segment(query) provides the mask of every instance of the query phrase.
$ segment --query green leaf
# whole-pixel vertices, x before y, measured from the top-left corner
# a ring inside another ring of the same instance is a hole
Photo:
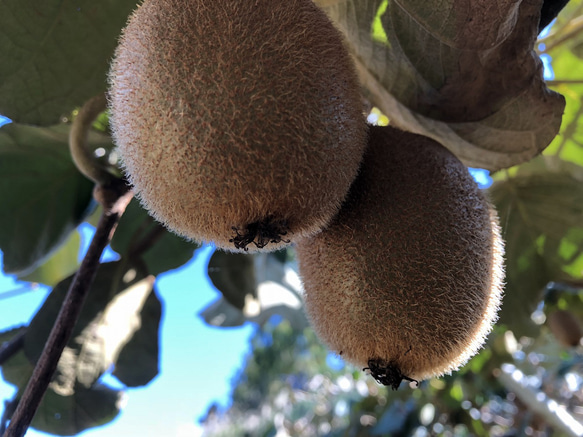
[[[159,345],[158,341],[159,335],[159,327],[162,314],[162,305],[155,293],[151,293],[148,297],[141,311],[140,316],[141,323],[139,328],[135,333],[127,344],[122,348],[116,361],[115,368],[113,375],[124,384],[129,387],[134,387],[143,386],[149,383],[159,372]]]
[[[548,282],[569,278],[569,266],[578,259],[577,254],[583,250],[583,240],[580,235],[583,230],[583,179],[580,174],[583,169],[553,160],[539,160],[523,167],[512,177],[506,180],[496,182],[490,189],[491,197],[498,210],[506,244],[507,274],[507,284],[501,314],[501,322],[507,325],[517,336],[533,334],[533,326],[530,316],[542,299],[544,288]],[[541,162],[547,162],[549,167],[540,166]]]
[[[2,365],[2,375],[4,380],[9,383],[20,389],[24,389],[30,378],[34,370],[34,366],[28,359],[22,349]]]
[[[23,332],[27,329],[26,328],[25,326],[17,326],[19,327],[10,328],[4,331],[0,332],[0,350],[2,347],[4,345],[2,344],[11,340],[17,335]]]
[[[32,374],[34,367],[26,357],[22,349],[20,350],[3,363],[2,364],[2,376],[5,381],[17,387],[24,387]],[[21,326],[7,330],[0,333],[0,348],[2,348],[4,342],[10,341],[18,335],[21,335],[26,332],[27,326]]]
[[[256,297],[256,289],[257,285],[255,276],[254,255],[239,253],[232,253],[216,250],[210,258],[208,266],[208,275],[214,285],[223,295],[226,300],[237,309],[244,310],[246,296]]]
[[[107,85],[106,76],[120,32],[129,14],[136,6],[136,0],[103,0],[99,2],[76,2],[69,0],[4,0],[2,4],[2,13],[0,17],[0,51],[2,55],[0,66],[0,113],[17,122],[47,126],[58,122],[60,117],[68,114],[75,108],[91,97],[105,91]]]
[[[104,425],[115,419],[119,413],[124,403],[124,392],[112,389],[102,384],[97,384],[90,388],[78,387],[73,395],[67,396],[60,395],[50,388],[46,393],[33,419],[31,425],[34,429],[51,434],[65,436],[75,435],[87,429]]]
[[[133,199],[122,217],[111,242],[112,249],[131,262],[144,262],[150,274],[157,275],[166,271],[180,267],[192,258],[194,251],[201,246],[170,232],[148,215],[136,199]]]
[[[122,262],[115,262],[101,265],[68,344],[62,355],[52,385],[62,395],[71,395],[78,386],[89,388],[116,362],[121,350],[127,345],[142,325],[141,315],[145,304],[152,291],[153,277],[147,276]],[[24,352],[32,362],[37,362],[73,278],[69,277],[55,287],[31,322],[25,337]],[[148,350],[156,354],[149,357],[145,365],[149,370],[152,366],[151,361],[158,360],[157,346]],[[157,320],[148,319],[145,324],[153,323],[157,326]],[[158,342],[158,337],[149,336],[148,340]],[[141,362],[134,362],[138,373]]]
[[[569,83],[561,83],[552,87],[564,95],[566,102],[565,112],[563,116],[563,122],[560,133],[545,151],[545,155],[556,155],[563,160],[572,162],[579,165],[583,165],[583,84]],[[582,61],[571,52],[568,45],[552,51],[553,58],[552,65],[555,75],[560,80],[568,80],[581,81],[583,78],[581,74],[581,69]],[[583,45],[583,32],[580,39]]]
[[[24,275],[32,271],[41,264],[68,238],[71,233],[84,218],[92,204],[92,192],[93,184],[76,169],[69,155],[68,142],[69,125],[60,125],[49,128],[38,128],[11,123],[0,128],[0,202],[2,206],[0,213],[0,248],[4,254],[4,272]],[[90,137],[91,142],[108,141],[107,137],[95,134]]]
[[[394,124],[410,131],[432,137],[450,149],[469,166],[496,170],[525,162],[538,154],[553,140],[559,129],[564,106],[564,98],[548,90],[542,76],[542,65],[533,50],[537,35],[542,0],[531,2],[504,2],[493,8],[490,0],[475,1],[470,7],[459,2],[435,0],[411,0],[406,2],[393,0],[335,1],[320,0],[316,2],[333,5],[324,8],[346,36],[351,50],[355,55],[359,75],[371,102],[382,110]]]
[[[210,259],[208,272],[215,285],[223,295],[201,311],[199,315],[211,326],[230,327],[239,326],[248,321],[264,326],[273,315],[279,315],[287,319],[294,328],[303,329],[308,325],[303,309],[303,302],[301,298],[302,289],[301,282],[296,272],[288,265],[281,262],[281,254],[275,253],[243,254],[232,254],[216,251]],[[231,303],[231,299],[243,304],[240,308]],[[252,284],[256,284],[254,289],[251,288]]]
[[[78,257],[80,248],[81,240],[80,236],[78,232],[74,232],[64,244],[44,263],[32,272],[26,275],[18,276],[18,280],[36,283],[41,283],[52,287],[67,277],[75,273],[79,265]]]

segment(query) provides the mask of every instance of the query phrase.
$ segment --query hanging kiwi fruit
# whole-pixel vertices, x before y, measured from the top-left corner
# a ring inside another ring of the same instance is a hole
[[[338,211],[357,172],[366,144],[366,124],[357,76],[341,35],[328,18],[311,0],[220,0],[145,0],[130,18],[120,40],[110,72],[110,104],[113,135],[128,178],[144,207],[171,230],[190,239],[214,242],[218,247],[229,250],[273,250],[320,231]]]
[[[389,127],[372,127],[362,167],[340,212],[323,232],[299,241],[297,246],[300,274],[304,282],[306,312],[317,334],[331,349],[342,353],[342,358],[362,367],[379,382],[397,389],[402,380],[417,381],[449,373],[462,365],[481,348],[496,319],[501,299],[503,276],[503,246],[495,212],[463,164],[448,150],[431,139]]]

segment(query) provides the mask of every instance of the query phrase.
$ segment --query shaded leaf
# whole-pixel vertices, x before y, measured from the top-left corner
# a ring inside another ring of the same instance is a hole
[[[32,374],[34,367],[26,357],[22,349],[3,363],[2,364],[2,376],[5,381],[17,387],[24,387]],[[0,333],[0,350],[4,343],[10,341],[18,335],[22,335],[26,330],[26,326],[21,326],[6,330]]]
[[[112,421],[119,414],[124,402],[124,392],[112,389],[102,384],[97,384],[90,388],[78,388],[72,396],[63,396],[58,394],[49,387],[33,419],[31,426],[40,431],[56,435],[68,436],[75,435],[87,429],[103,425]]]
[[[409,416],[415,412],[416,408],[416,403],[412,398],[405,402],[398,400],[392,404],[383,414],[379,419],[378,423],[377,423],[370,432],[370,436],[383,436],[390,435],[393,433],[397,433],[402,430]]]
[[[166,271],[180,267],[191,259],[195,250],[201,246],[170,232],[148,215],[136,199],[133,199],[122,217],[111,242],[112,249],[131,262],[143,261],[147,267],[149,274],[157,275]]]
[[[17,122],[47,126],[58,122],[60,117],[68,114],[75,108],[91,97],[106,90],[106,74],[121,30],[129,14],[136,6],[136,0],[105,0],[98,2],[77,2],[69,0],[4,0],[2,4],[2,13],[0,17],[0,48],[3,60],[0,64],[0,112]]]
[[[52,287],[67,277],[75,273],[79,265],[78,255],[80,249],[81,239],[78,232],[73,232],[67,241],[44,263],[29,274],[18,276],[18,280],[36,283],[41,283]]]
[[[570,0],[544,0],[542,7],[541,14],[541,18],[539,24],[539,32],[540,32],[553,21]]]
[[[255,275],[254,256],[250,254],[238,253],[232,253],[216,250],[210,258],[208,266],[208,275],[215,287],[222,293],[224,297],[231,305],[240,310],[244,309],[246,296],[256,297],[256,282]]]
[[[134,387],[143,386],[149,383],[159,372],[159,345],[158,341],[159,335],[159,327],[162,314],[162,304],[155,293],[150,293],[141,311],[140,316],[141,323],[139,328],[126,345],[122,348],[116,361],[115,368],[113,374],[120,381],[128,387]]]
[[[577,258],[576,253],[583,251],[583,241],[580,237],[583,230],[583,179],[580,174],[583,169],[553,160],[540,159],[524,167],[512,177],[495,183],[490,190],[491,197],[498,210],[506,244],[507,274],[507,285],[501,313],[501,322],[505,324],[519,336],[533,333],[533,326],[530,316],[542,299],[544,288],[549,281],[558,281],[569,277],[568,268]],[[549,162],[548,167],[540,166],[541,162]],[[571,248],[566,250],[565,245]]]
[[[2,365],[2,376],[5,381],[20,389],[24,389],[34,370],[34,366],[26,356],[23,350],[21,350],[13,356]]]
[[[0,247],[4,254],[4,272],[26,275],[45,261],[69,236],[90,210],[92,203],[92,192],[93,184],[76,169],[69,155],[68,142],[69,125],[60,125],[49,128],[38,128],[11,123],[0,127],[0,202],[3,206],[0,212]],[[108,137],[95,134],[89,137],[93,145],[103,141],[109,141]]]
[[[199,315],[209,326],[224,327],[235,327],[243,325],[247,320],[240,309],[237,308],[231,304],[223,297],[219,297],[199,313]]]
[[[61,357],[52,385],[53,390],[64,396],[72,395],[78,386],[89,388],[116,362],[121,350],[141,327],[141,313],[147,299],[152,292],[153,277],[147,277],[141,272],[120,262],[101,264],[72,336]],[[37,362],[73,277],[69,277],[55,287],[31,322],[25,337],[24,351],[31,362]],[[152,363],[148,361],[144,364],[150,369]],[[149,359],[158,359],[157,355]],[[134,363],[139,368],[140,362]]]
[[[26,330],[26,326],[18,326],[16,327],[10,328],[4,331],[0,332],[0,349],[1,349],[4,343],[9,341],[13,339],[14,337],[23,332]]]
[[[392,123],[405,129],[431,137],[445,145],[469,166],[493,170],[512,166],[530,159],[542,151],[552,140],[559,130],[564,104],[563,97],[547,89],[542,76],[542,64],[533,50],[537,35],[542,1],[517,2],[513,0],[497,2],[495,9],[489,0],[461,1],[414,0],[405,2],[394,0],[335,1],[324,9],[343,31],[356,58],[358,72],[372,103],[388,115]]]
[[[263,326],[273,315],[279,315],[287,319],[294,328],[303,329],[308,325],[303,309],[303,303],[301,298],[302,288],[301,282],[296,272],[287,265],[281,262],[281,254],[271,253],[247,254],[230,254],[217,251],[214,265],[220,265],[220,270],[214,271],[219,279],[216,283],[227,286],[230,297],[225,296],[222,288],[218,289],[224,294],[199,313],[206,323],[212,326],[228,327],[239,326],[249,321]],[[239,308],[232,304],[230,299],[237,299],[243,305]],[[252,281],[256,281],[255,289],[251,291],[250,286]],[[209,262],[209,276],[212,274]]]

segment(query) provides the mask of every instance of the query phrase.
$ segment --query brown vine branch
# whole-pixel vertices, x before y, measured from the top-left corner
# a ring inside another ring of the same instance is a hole
[[[104,210],[97,226],[95,235],[76,275],[69,289],[42,353],[36,365],[33,373],[13,415],[4,437],[22,437],[25,433],[30,424],[55,371],[62,352],[69,340],[97,271],[102,253],[111,239],[116,226],[132,197],[132,193],[121,180],[116,183],[107,187],[97,186],[95,197],[102,201]]]
[[[539,54],[548,53],[565,43],[578,36],[581,31],[583,31],[583,17],[578,17],[570,21],[565,27],[561,29],[561,34],[557,34],[549,35],[549,37],[539,40],[536,44],[545,44],[544,50],[538,51]]]
[[[579,422],[565,409],[556,402],[541,391],[535,390],[528,385],[526,376],[518,369],[514,365],[508,364],[504,364],[501,368],[496,371],[495,375],[500,383],[509,391],[514,392],[519,399],[532,411],[540,415],[556,430],[570,437],[579,437],[583,436],[583,425]]]
[[[545,81],[548,86],[556,86],[566,84],[566,85],[573,84],[583,84],[583,79],[562,79],[557,80],[547,80]]]

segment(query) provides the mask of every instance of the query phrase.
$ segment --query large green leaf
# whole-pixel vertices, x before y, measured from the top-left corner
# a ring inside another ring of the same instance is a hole
[[[12,123],[0,128],[0,202],[3,206],[0,210],[0,248],[4,254],[4,270],[8,273],[27,274],[45,261],[69,236],[86,215],[92,203],[92,183],[77,170],[69,154],[68,143],[69,125],[60,125],[49,128],[37,128]],[[108,137],[98,134],[91,134],[90,139],[91,145],[109,141]]]
[[[413,0],[317,0],[346,35],[350,48],[355,56],[359,75],[368,92],[369,99],[389,117],[392,123],[405,129],[434,138],[450,149],[468,165],[492,170],[509,167],[526,161],[537,155],[553,140],[559,129],[565,101],[561,96],[548,90],[542,76],[542,64],[533,49],[537,36],[542,0],[517,2],[513,0],[498,1],[495,8],[490,0],[469,1]]]
[[[228,302],[239,310],[243,310],[246,299],[255,298],[257,285],[255,275],[254,256],[250,254],[238,253],[232,253],[216,250],[210,258],[207,271],[210,279],[215,287],[220,290],[224,297]]]
[[[97,384],[89,388],[78,387],[74,394],[67,396],[60,395],[50,388],[46,393],[33,419],[31,426],[40,431],[55,435],[68,436],[76,435],[87,429],[103,425],[112,421],[119,413],[124,404],[124,392],[112,389],[102,384]]]
[[[136,6],[136,0],[103,0],[99,2],[83,2],[68,0],[3,0],[1,4],[0,25],[0,52],[2,60],[0,64],[0,113],[17,122],[40,125],[50,125],[56,123],[62,115],[66,115],[89,98],[105,90],[107,85],[106,74],[121,30],[129,14]]]
[[[44,263],[27,275],[18,276],[18,280],[36,283],[41,283],[52,287],[75,272],[80,264],[78,259],[81,241],[80,236],[78,232],[73,232],[67,241]]]
[[[553,89],[563,94],[566,99],[566,108],[560,133],[546,150],[545,154],[557,154],[561,159],[583,165],[583,107],[582,103],[583,87],[583,76],[581,72],[583,40],[583,33],[580,29],[580,25],[583,15],[580,2],[571,1],[564,12],[557,19],[556,24],[552,27],[551,34],[543,40],[539,48],[552,57],[552,68],[554,76],[554,80],[550,82]]]
[[[101,265],[68,344],[62,355],[52,384],[53,390],[64,396],[71,396],[79,385],[89,389],[116,361],[121,351],[141,329],[145,332],[152,330],[157,334],[160,313],[147,312],[148,318],[142,319],[143,310],[152,291],[153,278],[122,262],[114,262]],[[36,362],[41,353],[49,333],[59,311],[73,277],[71,277],[58,284],[46,300],[31,322],[25,337],[24,351],[31,362]],[[146,350],[142,355],[143,363],[147,370],[152,369],[152,361],[158,362],[157,345]],[[142,364],[141,360],[132,362],[138,373],[143,371],[139,369]],[[147,335],[147,340],[157,343],[158,336]]]
[[[26,357],[22,349],[22,348],[2,364],[2,376],[5,381],[17,387],[24,387],[32,374],[33,370],[33,366]],[[10,341],[18,335],[22,335],[27,330],[26,326],[21,326],[6,330],[0,333],[0,349],[4,342]]]
[[[111,242],[112,249],[131,262],[144,262],[150,274],[157,275],[166,271],[180,267],[192,258],[194,251],[200,246],[170,232],[148,215],[136,199],[133,199],[122,217]]]
[[[496,182],[490,189],[491,196],[498,210],[506,244],[507,274],[507,283],[500,321],[510,327],[517,335],[532,334],[534,329],[530,316],[542,299],[544,288],[548,282],[569,279],[574,272],[573,264],[582,262],[583,244],[583,185],[582,168],[548,158],[540,158],[535,162],[525,166],[507,179]],[[583,273],[579,269],[578,276]]]

